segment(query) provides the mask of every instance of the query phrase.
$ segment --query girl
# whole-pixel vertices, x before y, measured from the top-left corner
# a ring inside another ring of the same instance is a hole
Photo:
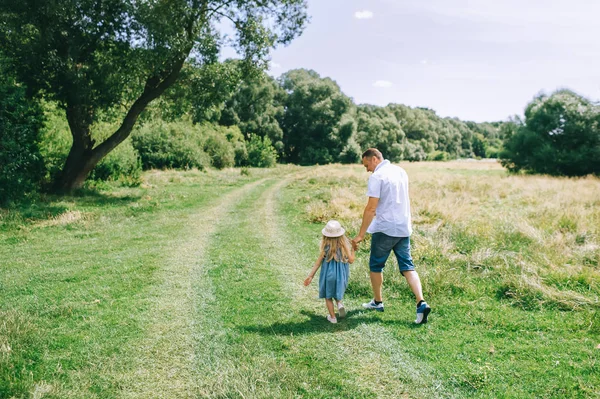
[[[345,231],[341,226],[339,222],[335,220],[330,220],[322,231],[323,234],[319,256],[308,276],[304,281],[304,285],[308,286],[311,282],[317,270],[321,267],[319,282],[319,298],[324,298],[328,312],[327,320],[332,323],[337,323],[337,320],[334,309],[333,299],[336,299],[339,317],[343,319],[346,315],[346,311],[342,302],[345,290],[347,286],[349,277],[349,264],[354,262],[355,256],[350,240],[344,235]]]

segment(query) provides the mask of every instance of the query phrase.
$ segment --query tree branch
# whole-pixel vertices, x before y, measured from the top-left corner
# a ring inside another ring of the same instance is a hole
[[[120,127],[107,139],[95,148],[92,152],[91,158],[99,160],[115,148],[129,136],[139,116],[149,103],[158,97],[175,82],[192,48],[188,48],[186,52],[182,53],[169,72],[163,80],[159,80],[157,75],[148,78],[144,91],[136,101],[132,105],[125,117]],[[154,83],[157,79],[158,83]]]

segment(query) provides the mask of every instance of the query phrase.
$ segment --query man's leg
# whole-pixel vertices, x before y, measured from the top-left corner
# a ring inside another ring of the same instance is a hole
[[[373,233],[371,241],[371,251],[369,263],[370,271],[370,276],[373,292],[373,299],[371,302],[363,304],[363,307],[380,311],[384,310],[382,295],[383,273],[383,269],[388,258],[392,248],[395,243],[395,239],[382,233]]]
[[[370,278],[372,286],[374,299],[378,302],[382,302],[382,293],[383,273],[381,272],[370,272]]]
[[[423,297],[422,288],[419,276],[417,272],[413,270],[414,271],[406,271],[402,273],[406,279],[409,286],[415,297],[417,303],[425,299]]]
[[[414,270],[414,266],[410,252],[410,237],[405,237],[400,240],[394,248],[394,252],[398,261],[400,271],[406,279],[409,286],[415,297],[417,304],[415,323],[419,324],[426,323],[428,315],[431,311],[431,307],[424,301],[420,279],[418,273]]]

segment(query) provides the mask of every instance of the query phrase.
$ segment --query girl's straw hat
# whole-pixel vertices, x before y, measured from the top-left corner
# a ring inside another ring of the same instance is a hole
[[[345,234],[345,229],[341,227],[341,226],[339,222],[335,220],[330,220],[322,231],[322,234],[327,237],[339,237]]]

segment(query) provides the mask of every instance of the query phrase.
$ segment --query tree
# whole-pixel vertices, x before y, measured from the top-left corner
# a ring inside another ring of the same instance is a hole
[[[141,117],[150,120],[156,118],[170,122],[175,122],[179,120],[189,118],[194,123],[210,122],[214,123],[218,122],[221,116],[225,101],[232,97],[244,79],[251,79],[255,73],[245,73],[243,63],[232,58],[226,61],[200,65],[190,62],[185,64],[176,83],[169,88],[159,99],[149,106]]]
[[[255,134],[262,138],[267,137],[279,151],[283,151],[283,132],[278,121],[284,113],[284,108],[282,103],[285,93],[273,78],[263,72],[259,75],[242,83],[237,91],[225,102],[225,106],[221,114],[220,123],[227,126],[237,125],[245,136],[249,138],[251,134]]]
[[[73,139],[72,147],[54,188],[61,190],[70,190],[81,186],[89,173],[99,161],[128,137],[141,112],[174,83],[188,58],[196,65],[209,65],[217,62],[219,52],[224,45],[232,45],[243,57],[247,69],[265,66],[270,47],[288,43],[301,32],[307,20],[305,0],[178,0],[161,1],[117,0],[100,1],[94,0],[58,0],[48,1],[23,0],[0,2],[0,47],[17,67],[19,79],[27,85],[30,95],[42,95],[57,102],[65,111]],[[102,111],[117,109],[124,104],[126,110],[120,126],[110,137],[99,143],[95,142],[91,129]],[[229,42],[219,31],[223,21],[230,21],[235,35]]]
[[[285,155],[288,162],[297,163],[305,165],[314,164],[324,164],[338,161],[339,157],[355,130],[355,122],[350,113],[353,107],[352,100],[343,94],[337,84],[329,78],[321,78],[315,71],[302,69],[288,71],[280,77],[280,84],[287,94],[284,104],[285,111],[280,121],[284,134]]]
[[[514,130],[509,132],[504,151],[501,153],[502,164],[512,171],[523,171],[553,175],[580,176],[588,174],[600,174],[600,106],[597,105],[569,90],[560,90],[550,95],[539,95],[528,105],[525,111],[525,121]]]
[[[396,150],[404,139],[405,135],[400,124],[393,113],[386,107],[379,107],[372,105],[359,105],[357,108],[357,117],[356,115],[357,127],[356,140],[360,147],[365,149],[370,148],[378,148],[384,156],[394,162],[402,160],[402,151]]]
[[[21,198],[37,189],[44,176],[45,170],[38,144],[40,132],[44,122],[44,117],[42,109],[38,103],[27,99],[24,88],[16,84],[13,73],[4,65],[4,60],[0,55],[0,206]]]

